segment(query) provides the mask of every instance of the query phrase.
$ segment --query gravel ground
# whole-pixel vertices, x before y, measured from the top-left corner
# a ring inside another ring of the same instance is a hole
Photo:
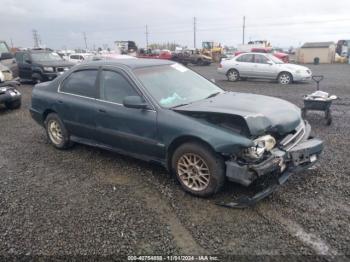
[[[350,255],[350,160],[349,156],[350,136],[350,77],[348,65],[321,65],[310,66],[314,74],[325,74],[325,79],[321,84],[322,90],[338,95],[341,99],[333,102],[333,124],[329,128],[324,125],[321,114],[311,113],[307,117],[313,128],[313,134],[325,141],[325,152],[315,169],[291,177],[287,183],[271,196],[252,208],[243,210],[227,209],[215,205],[215,201],[253,193],[253,189],[228,183],[222,192],[210,199],[200,199],[184,193],[176,182],[160,167],[99,149],[78,145],[67,151],[56,150],[47,143],[44,130],[33,121],[28,113],[32,86],[23,84],[20,89],[23,95],[23,105],[20,110],[10,111],[0,107],[0,252],[0,256],[23,255],[61,256],[68,255],[92,255],[96,256],[150,254],[169,254],[282,255],[295,259],[302,255],[309,259],[316,255],[324,255],[321,259],[345,259],[344,255]],[[282,86],[274,82],[253,80],[231,83],[216,73],[216,67],[212,66],[192,68],[206,77],[216,79],[217,84],[228,90],[268,95],[283,98],[302,107],[302,95],[315,91],[314,83],[295,84],[288,86]]]

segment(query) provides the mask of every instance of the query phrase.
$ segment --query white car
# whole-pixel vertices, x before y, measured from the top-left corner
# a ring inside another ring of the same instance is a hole
[[[77,64],[82,62],[86,60],[89,61],[93,58],[93,54],[85,53],[74,53],[69,55],[67,60],[70,62]]]
[[[219,66],[218,73],[225,74],[229,81],[237,81],[241,79],[253,78],[270,79],[275,79],[281,84],[289,84],[295,81],[307,81],[311,80],[312,74],[311,70],[307,67],[294,64],[285,63],[271,54],[255,53],[244,53],[239,55],[238,55],[231,59],[222,61]]]

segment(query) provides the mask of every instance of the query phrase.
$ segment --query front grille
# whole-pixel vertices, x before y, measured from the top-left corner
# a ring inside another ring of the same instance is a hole
[[[305,134],[305,124],[303,120],[299,126],[291,133],[281,140],[280,144],[284,150],[285,149],[287,151],[291,149],[300,142],[303,138]]]

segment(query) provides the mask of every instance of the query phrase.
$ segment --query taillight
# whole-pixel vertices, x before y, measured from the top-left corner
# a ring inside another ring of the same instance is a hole
[[[221,68],[222,68],[222,64],[220,63],[218,67]]]

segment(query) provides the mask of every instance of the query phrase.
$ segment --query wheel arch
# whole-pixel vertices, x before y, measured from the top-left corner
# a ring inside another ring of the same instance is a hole
[[[176,138],[171,142],[167,148],[166,157],[166,167],[170,173],[171,171],[172,173],[171,160],[172,162],[172,157],[176,149],[180,146],[184,144],[189,142],[193,142],[198,143],[207,147],[214,152],[216,152],[214,148],[206,141],[198,137],[191,135],[183,135],[181,136]]]
[[[43,112],[42,117],[43,122],[45,122],[45,121],[47,117],[50,113],[56,113],[57,115],[57,112],[52,109],[47,109]]]
[[[277,76],[276,80],[278,80],[279,76],[283,73],[287,73],[291,75],[292,79],[293,82],[294,77],[292,73],[286,70],[282,70],[284,71],[280,71]]]
[[[31,78],[33,79],[38,78],[42,79],[43,78],[42,73],[41,71],[37,70],[36,70],[32,72]]]
[[[239,70],[238,69],[234,67],[230,67],[230,69],[229,67],[225,74],[227,77],[227,74],[230,72],[228,71],[234,70],[238,72],[239,74]]]

